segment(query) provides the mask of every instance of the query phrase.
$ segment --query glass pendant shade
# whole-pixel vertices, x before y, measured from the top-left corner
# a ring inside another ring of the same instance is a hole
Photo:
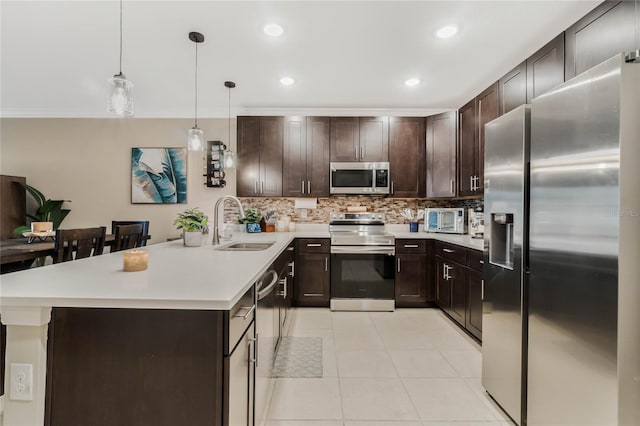
[[[188,139],[188,151],[203,151],[204,143],[204,132],[196,126],[194,126],[189,130]]]
[[[108,111],[120,116],[133,116],[134,112],[133,95],[132,97],[133,85],[121,72],[108,80],[109,84],[108,104],[107,107]]]
[[[236,157],[234,152],[230,150],[226,150],[223,155],[224,157],[224,168],[228,169],[230,168],[234,168],[236,164]]]

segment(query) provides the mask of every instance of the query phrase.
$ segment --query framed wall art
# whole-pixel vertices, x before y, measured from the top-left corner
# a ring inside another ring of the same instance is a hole
[[[132,183],[131,192],[133,204],[185,204],[187,200],[187,167],[186,163],[187,153],[186,148],[132,148],[131,163]]]

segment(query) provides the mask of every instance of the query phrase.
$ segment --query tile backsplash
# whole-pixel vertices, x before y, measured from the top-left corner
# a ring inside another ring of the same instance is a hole
[[[306,218],[303,210],[294,208],[296,198],[240,198],[244,208],[256,207],[263,216],[268,209],[274,209],[278,217],[290,216],[292,221],[300,223],[328,223],[330,213],[334,211],[346,211],[347,206],[366,206],[369,210],[385,213],[387,224],[403,224],[409,222],[400,215],[403,209],[409,208],[414,210],[429,207],[455,207],[474,208],[483,205],[483,199],[459,200],[437,200],[415,199],[404,199],[368,196],[334,196],[326,198],[317,198],[317,209],[306,209]],[[225,206],[225,222],[235,222],[237,218],[237,211],[233,205],[229,204]]]

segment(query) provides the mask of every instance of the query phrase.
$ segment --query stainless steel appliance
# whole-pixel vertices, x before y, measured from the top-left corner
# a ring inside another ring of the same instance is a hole
[[[623,55],[616,55],[546,94],[533,100],[531,116],[531,185],[528,372],[527,425],[638,425],[640,420],[640,206],[640,63],[625,63]]]
[[[383,195],[391,193],[390,192],[389,162],[330,162],[330,194],[354,194]]]
[[[483,354],[482,379],[483,386],[517,424],[523,424],[523,413],[522,396],[525,390],[526,380],[523,376],[526,372],[526,298],[525,264],[528,239],[528,169],[530,142],[530,105],[523,105],[485,125],[485,181],[484,192],[485,240],[483,282],[482,350]]]
[[[256,362],[255,385],[255,425],[262,425],[266,422],[268,406],[275,384],[275,380],[272,376],[272,370],[275,359],[280,327],[277,290],[279,277],[275,270],[269,270],[256,282],[257,299],[256,322]]]
[[[430,232],[463,234],[466,232],[465,209],[463,208],[425,208],[424,232]]]
[[[480,210],[469,208],[468,211],[468,231],[471,238],[476,238],[480,239],[484,237],[484,212]]]
[[[385,232],[383,213],[343,213],[335,212],[330,214],[331,254],[331,310],[386,311],[393,311],[395,306],[394,298],[395,282],[395,238]]]
[[[640,295],[638,254],[640,250],[640,192],[637,185],[640,180],[640,96],[640,63],[625,63],[622,55],[618,55],[533,100],[530,110],[530,162],[526,160],[528,106],[521,107],[485,125],[485,251],[483,337],[483,386],[517,423],[531,426],[566,425],[637,425],[640,418]]]

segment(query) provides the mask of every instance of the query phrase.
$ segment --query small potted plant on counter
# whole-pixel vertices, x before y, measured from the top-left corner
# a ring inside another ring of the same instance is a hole
[[[201,245],[203,233],[209,228],[207,227],[208,221],[208,216],[201,212],[197,206],[196,208],[188,209],[181,213],[179,213],[177,219],[173,222],[177,229],[183,229],[183,242],[186,247],[197,247]]]
[[[246,231],[250,233],[255,232],[261,232],[260,223],[261,216],[256,207],[252,207],[245,210],[245,217],[238,219],[240,223],[245,225]]]

